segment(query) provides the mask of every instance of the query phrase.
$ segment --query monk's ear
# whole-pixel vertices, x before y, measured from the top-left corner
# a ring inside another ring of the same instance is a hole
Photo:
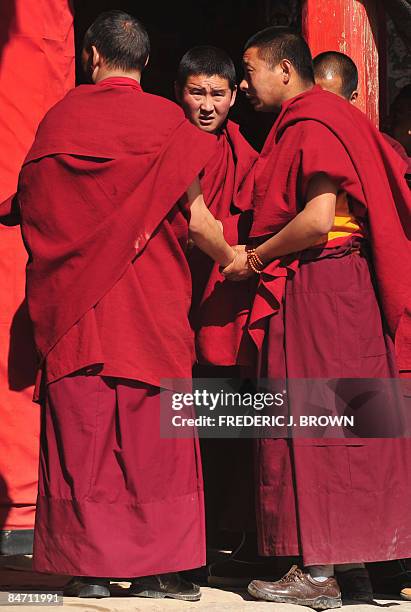
[[[288,84],[289,81],[291,77],[291,73],[293,68],[291,63],[288,59],[284,59],[280,61],[279,65],[281,72],[282,79],[284,83],[284,84]]]
[[[358,97],[358,91],[356,90],[354,91],[353,91],[351,95],[349,100],[351,104],[356,104]]]
[[[97,67],[101,62],[101,58],[100,54],[95,46],[93,45],[91,49],[92,60],[92,64],[93,68]]]
[[[238,89],[236,84],[233,89],[232,91],[232,95],[230,103],[230,108],[233,107],[234,104],[236,99]]]

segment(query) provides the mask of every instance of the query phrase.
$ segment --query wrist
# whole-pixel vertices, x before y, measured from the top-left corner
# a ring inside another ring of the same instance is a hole
[[[230,247],[223,262],[222,260],[220,263],[220,264],[222,267],[226,267],[230,265],[234,260],[237,255],[237,253]]]
[[[257,274],[261,274],[265,267],[265,263],[261,259],[258,254],[255,248],[250,247],[246,247],[247,260],[247,264],[250,270]]]
[[[267,266],[269,262],[270,261],[266,261],[266,257],[262,256],[260,247],[256,247],[258,248],[255,248],[255,253],[258,258],[259,261],[263,267]]]

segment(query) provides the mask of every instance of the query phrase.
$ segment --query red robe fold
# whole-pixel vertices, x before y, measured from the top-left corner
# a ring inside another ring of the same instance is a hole
[[[204,511],[200,457],[197,439],[160,439],[160,390],[140,382],[117,378],[83,375],[64,377],[49,386],[43,413],[43,426],[34,548],[34,566],[37,571],[61,574],[127,578],[196,568],[205,563]]]
[[[251,283],[231,283],[225,280],[218,267],[205,255],[194,247],[189,258],[193,279],[193,304],[191,312],[191,321],[196,334],[196,349],[198,361],[203,364],[219,366],[232,366],[238,363],[245,365],[245,351],[239,357],[239,351],[250,306]],[[225,239],[231,244],[244,243],[250,227],[252,211],[253,169],[257,154],[243,137],[237,124],[228,121],[226,126],[219,135],[217,141],[218,147],[216,153],[205,166],[201,178],[201,184],[205,201],[214,216],[223,222]]]
[[[194,360],[194,339],[188,317],[191,301],[191,278],[186,256],[188,236],[188,211],[181,204],[174,207],[157,229],[141,255],[133,261],[121,278],[57,343],[46,355],[44,383],[50,383],[85,367],[100,375],[138,380],[158,387],[170,385],[177,386],[179,379],[190,379]]]
[[[395,342],[399,370],[411,370],[411,258],[410,238],[411,216],[411,196],[404,178],[405,164],[367,118],[358,110],[344,100],[317,86],[285,103],[269,135],[256,168],[255,218],[250,237],[258,238],[278,231],[299,212],[306,187],[314,174],[322,170],[338,184],[339,188],[347,193],[356,217],[367,219],[380,300],[390,332]],[[271,263],[262,276],[250,321],[250,332],[256,343],[261,346],[268,317],[276,311],[284,290],[284,278],[295,270],[296,262],[292,257]],[[324,146],[329,147],[324,157]],[[287,192],[282,191],[287,181]],[[340,156],[343,150],[349,155]]]
[[[81,86],[71,92],[47,114],[41,124],[20,176],[19,193],[23,235],[29,254],[27,270],[27,292],[30,315],[33,322],[36,345],[43,360],[56,345],[120,280],[145,253],[149,243],[188,187],[214,153],[216,145],[215,137],[202,133],[187,121],[178,106],[162,98],[144,93],[136,81],[124,78],[111,78],[92,86]],[[167,271],[167,275],[154,274],[152,283],[159,282],[159,295],[164,291],[163,283],[169,283],[167,296],[168,320],[173,322],[173,334],[163,330],[157,342],[151,342],[144,309],[136,302],[134,315],[145,335],[140,341],[154,354],[173,354],[173,341],[180,331],[188,350],[186,306],[181,307],[181,297],[172,297],[188,279],[188,270],[174,263],[172,268],[158,252],[151,252],[151,265]],[[145,360],[141,359],[139,371],[133,378],[157,384],[160,377],[172,377],[175,372],[167,372],[162,363],[157,372],[145,372]],[[165,304],[151,299],[151,318],[161,321]],[[184,275],[181,282],[172,275]]]
[[[298,414],[315,415],[336,411],[340,414],[352,412],[353,392],[359,412],[356,431],[364,424],[369,432],[375,432],[376,438],[318,437],[318,429],[312,428],[307,433],[310,438],[256,440],[256,466],[257,516],[260,552],[264,555],[302,555],[304,565],[379,561],[409,557],[411,552],[410,533],[411,500],[410,439],[386,438],[398,420],[401,410],[399,391],[385,379],[397,376],[392,342],[384,328],[372,278],[372,266],[366,249],[361,254],[344,246],[324,250],[312,249],[303,252],[298,270],[293,278],[287,280],[284,301],[276,315],[271,317],[262,358],[263,375],[287,385],[289,409],[298,423]],[[331,386],[309,379],[327,379]],[[335,436],[335,430],[330,430],[329,435]],[[352,385],[352,378],[359,379]]]

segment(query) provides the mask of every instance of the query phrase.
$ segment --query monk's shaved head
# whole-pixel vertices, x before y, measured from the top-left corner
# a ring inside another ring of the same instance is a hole
[[[258,54],[271,68],[275,68],[282,60],[286,59],[290,62],[301,79],[308,83],[313,83],[314,79],[311,54],[308,45],[301,35],[288,28],[274,26],[265,29],[258,32],[249,39],[244,48],[244,52],[253,47],[258,49]]]
[[[328,89],[352,102],[352,97],[358,87],[358,71],[356,66],[352,59],[347,55],[343,53],[335,51],[326,51],[318,55],[313,59],[314,73],[316,83],[320,84],[323,88]]]
[[[147,62],[150,50],[150,44],[148,35],[142,23],[133,16],[119,10],[112,10],[100,14],[87,31],[84,38],[83,48],[86,52],[91,53],[93,45],[111,68],[128,71],[137,70],[141,71]]]

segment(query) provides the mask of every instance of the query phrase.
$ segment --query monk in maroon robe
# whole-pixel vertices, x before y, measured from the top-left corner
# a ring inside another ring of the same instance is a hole
[[[354,105],[358,98],[358,71],[356,65],[350,57],[340,52],[332,51],[328,51],[317,55],[313,60],[315,82],[321,86],[325,90],[330,91],[344,98]],[[402,144],[387,133],[382,132],[383,136],[387,141],[406,163],[405,175],[410,186],[409,179],[411,173],[411,160]],[[411,372],[407,371],[400,372],[405,392],[405,398],[409,398],[410,381]],[[405,579],[404,586],[401,590],[401,596],[407,600],[410,595],[409,580]],[[404,571],[404,567],[411,565],[411,559],[400,561],[399,569]]]
[[[344,53],[333,51],[326,51],[316,56],[313,60],[315,82],[324,89],[332,92],[344,98],[353,104],[356,104],[359,95],[358,88],[358,70],[352,59]],[[387,141],[406,163],[405,175],[411,175],[411,160],[402,144],[390,135],[383,132],[381,133]]]
[[[179,65],[175,87],[176,97],[189,120],[202,131],[214,134],[217,138],[217,151],[202,170],[200,181],[205,202],[214,216],[223,223],[225,239],[231,244],[243,243],[248,235],[252,218],[253,168],[258,155],[241,134],[239,126],[227,117],[236,100],[237,84],[234,62],[223,49],[205,45],[192,48],[183,57]],[[231,283],[222,276],[218,266],[195,246],[189,253],[189,262],[192,273],[193,297],[190,319],[196,335],[196,365],[193,376],[211,378],[239,378],[247,372],[246,367],[252,360],[241,343],[250,307],[254,279],[247,283]],[[201,444],[204,478],[208,545],[223,548],[224,531],[240,533],[253,527],[252,452],[251,440],[202,439]],[[227,573],[227,569],[214,566],[211,571]]]
[[[216,135],[218,148],[201,173],[200,181],[205,202],[214,216],[223,223],[225,239],[231,244],[241,244],[248,234],[251,223],[253,178],[252,171],[258,155],[241,134],[239,126],[227,117],[235,102],[237,90],[235,67],[230,57],[221,49],[209,45],[191,48],[183,57],[179,66],[175,86],[176,96],[188,119],[201,130]],[[226,281],[213,261],[194,247],[189,259],[193,277],[193,300],[191,318],[196,335],[196,351],[198,364],[228,367],[236,366],[240,363],[247,364],[245,351],[239,356],[241,342],[250,304],[250,286],[246,284],[238,286]]]
[[[139,81],[149,53],[148,34],[137,19],[117,10],[102,14],[86,33],[82,60],[93,84],[78,87],[52,108],[43,120],[21,172],[18,195],[24,240],[29,254],[27,269],[27,298],[41,364],[35,395],[43,405],[39,490],[34,547],[34,566],[37,571],[77,576],[65,592],[83,597],[108,597],[110,576],[132,579],[131,595],[160,598],[167,597],[193,601],[200,598],[199,587],[180,578],[177,572],[205,564],[204,516],[201,471],[197,440],[160,439],[160,390],[164,379],[190,379],[195,347],[188,317],[191,299],[191,284],[186,252],[188,237],[220,265],[232,260],[235,254],[225,241],[219,226],[205,205],[197,178],[217,148],[214,136],[201,133],[187,121],[181,109],[172,102],[143,92]]]
[[[290,413],[316,415],[310,392],[320,387],[315,379],[334,380],[333,385],[322,385],[329,411],[341,401],[344,411],[350,407],[345,380],[357,381],[364,404],[371,403],[366,424],[368,431],[378,431],[374,438],[334,436],[314,429],[312,437],[258,439],[256,461],[257,513],[260,552],[264,555],[301,555],[306,571],[294,567],[280,582],[251,582],[249,593],[262,600],[296,603],[322,609],[341,606],[341,590],[334,577],[335,569],[344,595],[370,601],[372,589],[362,562],[404,558],[410,555],[410,447],[408,439],[394,439],[374,421],[374,410],[378,410],[378,389],[391,389],[388,381],[410,366],[411,253],[409,239],[411,212],[409,193],[404,177],[405,165],[363,114],[341,98],[315,86],[310,52],[303,38],[291,31],[269,28],[249,39],[243,57],[245,76],[241,87],[257,111],[281,110],[256,164],[254,220],[247,249],[223,273],[234,282],[257,274],[259,282],[250,317],[249,331],[260,352],[261,376],[288,381]],[[400,396],[394,393],[385,409],[387,426],[398,417]],[[312,379],[302,396],[297,379]]]

